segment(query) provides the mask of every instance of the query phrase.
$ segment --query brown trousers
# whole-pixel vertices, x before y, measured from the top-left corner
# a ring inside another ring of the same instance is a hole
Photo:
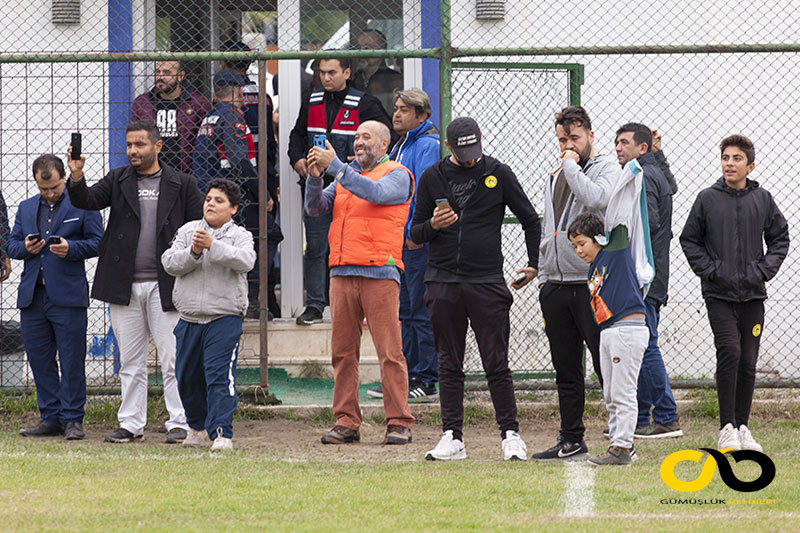
[[[330,280],[330,300],[332,320],[332,360],[334,379],[333,413],[337,424],[353,429],[358,429],[363,421],[359,404],[359,366],[362,323],[365,316],[378,356],[387,424],[395,424],[410,428],[415,424],[408,405],[408,381],[406,361],[402,352],[401,326],[399,320],[399,284],[392,280],[373,279],[359,276],[333,276]]]

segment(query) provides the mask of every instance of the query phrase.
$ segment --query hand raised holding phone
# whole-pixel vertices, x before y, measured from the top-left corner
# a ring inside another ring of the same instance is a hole
[[[435,230],[439,230],[451,226],[458,220],[458,216],[452,209],[447,198],[435,199],[436,207],[433,212],[433,216],[431,219],[431,227]]]

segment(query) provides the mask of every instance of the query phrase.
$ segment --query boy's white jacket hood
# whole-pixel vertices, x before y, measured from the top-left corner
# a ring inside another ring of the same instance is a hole
[[[611,231],[614,227],[622,225],[627,227],[630,241],[630,250],[635,266],[639,287],[646,293],[655,275],[653,255],[651,247],[643,169],[635,158],[624,166],[620,177],[613,189],[605,212],[605,225],[606,237],[609,238]]]

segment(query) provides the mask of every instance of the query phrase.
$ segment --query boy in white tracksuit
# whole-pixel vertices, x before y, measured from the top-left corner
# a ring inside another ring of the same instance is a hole
[[[180,396],[185,407],[189,431],[183,445],[206,446],[209,437],[213,440],[212,451],[232,449],[232,417],[237,405],[234,377],[243,320],[248,304],[246,274],[252,269],[256,259],[252,234],[230,220],[238,208],[241,197],[240,188],[230,180],[214,179],[208,185],[203,208],[204,218],[187,223],[179,229],[169,249],[164,252],[161,259],[166,272],[176,277],[172,300],[180,314],[180,319],[174,331],[177,343],[176,372]]]

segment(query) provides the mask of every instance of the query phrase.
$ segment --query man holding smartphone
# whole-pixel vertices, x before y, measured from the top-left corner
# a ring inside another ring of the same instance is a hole
[[[446,147],[453,153],[427,169],[420,178],[415,211],[409,233],[414,243],[430,243],[427,271],[425,301],[430,314],[439,366],[439,386],[443,431],[443,436],[435,448],[426,454],[427,460],[457,460],[467,458],[462,433],[464,413],[463,402],[465,376],[463,371],[467,326],[471,325],[477,341],[501,435],[504,460],[527,460],[527,448],[520,436],[512,376],[508,363],[508,347],[510,331],[509,312],[513,299],[504,279],[501,232],[506,206],[517,216],[523,229],[528,258],[527,265],[515,271],[525,277],[511,285],[518,290],[536,277],[540,236],[539,218],[512,170],[506,165],[482,153],[481,131],[473,118],[461,117],[452,121],[447,129]]]
[[[193,178],[159,162],[158,158],[162,145],[159,129],[153,121],[131,122],[126,129],[126,152],[130,165],[112,170],[89,188],[84,177],[85,156],[69,160],[70,175],[69,192],[74,204],[88,210],[101,210],[110,206],[108,223],[104,234],[92,290],[92,297],[109,303],[112,323],[120,348],[122,402],[118,414],[120,427],[105,436],[105,442],[128,443],[142,438],[147,419],[147,374],[148,344],[151,334],[160,360],[164,387],[164,399],[170,417],[165,424],[167,431],[166,443],[180,443],[186,436],[188,427],[178,390],[175,372],[176,342],[173,330],[179,318],[172,301],[172,291],[175,279],[164,270],[160,257],[168,249],[177,231],[184,223],[202,218],[203,198]]]
[[[17,305],[21,310],[21,328],[25,347],[34,377],[41,420],[37,427],[20,429],[20,435],[38,437],[64,435],[68,440],[84,439],[82,424],[86,394],[85,373],[87,314],[89,296],[83,260],[96,256],[103,230],[100,213],[74,208],[65,189],[65,169],[61,159],[50,153],[37,157],[33,164],[33,174],[40,193],[22,202],[18,208],[14,227],[7,246],[10,257],[25,261],[19,287]]]

